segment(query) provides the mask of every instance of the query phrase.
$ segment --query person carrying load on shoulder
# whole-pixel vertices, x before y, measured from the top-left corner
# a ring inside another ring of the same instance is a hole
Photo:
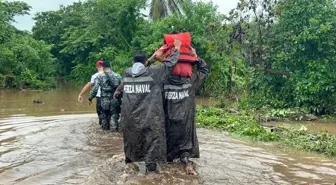
[[[198,62],[198,58],[195,49],[191,47],[191,36],[189,32],[182,33],[176,32],[172,32],[169,34],[165,34],[164,37],[164,45],[153,54],[147,61],[149,63],[156,62],[154,61],[158,60],[162,63],[163,62],[169,57],[173,50],[174,46],[174,40],[178,40],[181,42],[180,55],[179,60],[175,67],[174,71],[170,74],[171,76],[190,77],[192,76],[192,66]],[[121,92],[120,90],[123,89],[123,82],[115,93],[114,98],[118,97]],[[167,56],[165,57],[167,58],[162,58],[163,55]]]
[[[174,43],[174,47],[173,51],[163,64],[147,67],[147,59],[144,52],[136,52],[134,56],[132,67],[127,69],[124,74],[123,83],[123,93],[121,109],[121,123],[124,127],[123,133],[124,141],[125,162],[128,163],[145,161],[147,174],[148,173],[156,172],[158,163],[166,163],[167,159],[167,153],[165,129],[165,116],[163,108],[163,100],[162,96],[163,92],[163,85],[173,70],[179,58],[180,52],[181,42],[177,40]]]
[[[200,158],[198,139],[197,139],[195,118],[196,110],[195,93],[200,87],[208,73],[209,72],[206,64],[203,60],[198,58],[195,51],[191,46],[191,38],[189,33],[181,33],[173,32],[175,33],[165,35],[165,43],[149,60],[159,59],[161,61],[165,60],[160,57],[163,55],[170,56],[170,45],[173,38],[180,38],[183,42],[180,50],[181,52],[178,63],[174,71],[164,84],[164,104],[166,128],[167,150],[167,159],[170,163],[177,159],[180,159],[184,166],[188,175],[196,175],[197,173],[191,161],[188,160],[191,158]],[[196,70],[193,74],[192,65],[196,65]]]
[[[189,32],[180,33],[178,32],[172,32],[169,34],[165,34],[164,37],[164,45],[153,54],[148,60],[148,62],[153,62],[158,59],[161,63],[165,60],[161,57],[165,54],[166,58],[171,54],[173,46],[174,40],[180,40],[182,44],[181,48],[180,53],[179,61],[174,70],[171,74],[171,76],[191,77],[192,73],[192,65],[197,64],[195,63],[199,60],[198,59],[195,49],[191,47],[191,36]]]
[[[191,77],[170,76],[164,84],[164,108],[165,112],[167,148],[167,161],[172,162],[176,159],[180,159],[188,175],[198,175],[191,161],[188,160],[191,158],[199,158],[200,156],[198,139],[197,138],[195,116],[196,118],[196,92],[202,85],[209,72],[207,65],[203,59],[199,59],[196,65],[196,70],[193,72]]]

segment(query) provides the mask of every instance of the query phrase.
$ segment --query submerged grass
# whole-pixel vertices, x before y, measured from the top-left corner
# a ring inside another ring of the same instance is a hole
[[[284,143],[288,145],[299,149],[303,149],[308,151],[312,151],[320,153],[331,156],[336,156],[336,135],[324,132],[318,133],[311,133],[307,131],[293,130],[288,130],[284,132],[283,133],[281,137]]]
[[[214,128],[223,130],[241,136],[245,136],[258,141],[276,141],[280,138],[274,133],[271,133],[266,131],[253,117],[247,115],[231,114],[226,112],[222,109],[216,108],[210,107],[212,108],[202,108],[198,107],[197,112],[197,116],[196,121],[199,127],[208,128]]]
[[[326,132],[315,133],[311,133],[305,129],[299,128],[277,128],[278,132],[270,132],[265,129],[253,116],[242,113],[243,114],[233,114],[229,113],[223,109],[211,107],[206,108],[198,107],[197,110],[197,116],[196,120],[198,127],[219,129],[233,134],[250,138],[256,141],[277,141],[282,142],[289,146],[304,150],[317,152],[331,156],[336,156],[336,135],[331,134]]]

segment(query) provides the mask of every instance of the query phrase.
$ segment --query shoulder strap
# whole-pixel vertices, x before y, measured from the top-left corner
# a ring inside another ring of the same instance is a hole
[[[111,80],[112,80],[110,76],[109,76],[107,72],[104,72],[104,74],[105,74],[107,79],[107,83],[113,88],[113,84]]]

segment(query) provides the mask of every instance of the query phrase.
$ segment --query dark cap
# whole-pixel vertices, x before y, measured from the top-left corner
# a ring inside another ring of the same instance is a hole
[[[104,61],[102,65],[104,68],[110,68],[111,66],[109,62],[105,61]]]
[[[181,32],[173,31],[168,34],[179,34]]]
[[[143,51],[136,51],[133,58],[134,62],[146,63],[145,62],[147,61],[147,57],[145,52]]]

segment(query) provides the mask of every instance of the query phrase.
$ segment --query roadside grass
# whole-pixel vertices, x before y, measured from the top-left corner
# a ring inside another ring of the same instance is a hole
[[[330,156],[336,156],[336,135],[328,133],[327,131],[321,131],[316,133],[310,132],[304,127],[283,127],[279,126],[275,128],[268,129],[261,125],[261,123],[257,121],[258,119],[252,115],[249,115],[245,113],[230,113],[224,109],[212,107],[197,107],[197,116],[196,118],[197,126],[202,128],[215,129],[223,131],[236,135],[249,138],[254,141],[277,142],[281,142],[288,146],[309,151],[320,153]]]

